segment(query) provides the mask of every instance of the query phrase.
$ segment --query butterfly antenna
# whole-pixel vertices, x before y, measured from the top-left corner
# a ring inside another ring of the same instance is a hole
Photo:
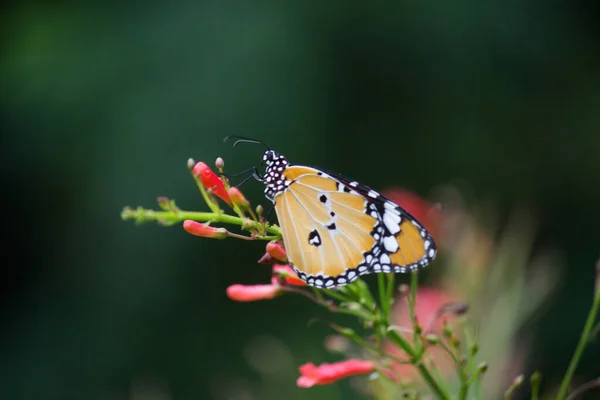
[[[273,150],[266,144],[258,140],[244,137],[240,136],[228,136],[224,138],[224,142],[226,142],[230,140],[231,139],[238,139],[233,143],[233,147],[236,147],[238,143],[247,143],[258,144],[263,146],[268,150]]]

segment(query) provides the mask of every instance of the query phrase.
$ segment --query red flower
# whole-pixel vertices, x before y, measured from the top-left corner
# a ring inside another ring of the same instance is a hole
[[[266,252],[258,261],[258,263],[263,264],[275,264],[278,262],[288,263],[287,256],[284,246],[283,248],[283,242],[280,241],[276,242],[271,242],[266,245]]]
[[[306,282],[299,278],[292,268],[287,265],[279,265],[277,264],[273,266],[273,274],[282,277],[285,283],[285,284],[295,286],[307,286]]]
[[[232,202],[230,197],[224,185],[222,180],[203,162],[198,162],[193,168],[193,174],[200,179],[201,184],[208,190],[224,201],[231,206]]]
[[[249,202],[238,188],[234,187],[232,187],[228,190],[228,194],[230,198],[233,203],[234,204],[245,209],[249,208],[250,204]]]
[[[274,277],[271,284],[251,285],[246,285],[236,284],[228,287],[226,290],[227,295],[231,300],[243,302],[272,299],[278,295],[281,291],[281,288],[276,279]]]
[[[421,223],[422,223],[435,239],[438,234],[438,227],[440,216],[440,211],[434,205],[415,194],[414,193],[401,188],[391,188],[381,193],[404,209]]]
[[[375,368],[373,363],[369,361],[357,360],[348,360],[346,361],[330,364],[323,364],[319,366],[309,363],[300,366],[299,371],[303,375],[298,378],[297,383],[298,387],[308,388],[320,384],[328,384],[343,378],[355,375],[371,373]]]
[[[269,255],[273,258],[279,261],[286,262],[288,261],[287,256],[287,254],[285,248],[279,243],[275,242],[271,242],[266,245],[266,250]]]
[[[183,228],[189,233],[196,236],[211,238],[220,239],[225,239],[228,235],[228,231],[224,228],[218,228],[212,227],[206,224],[201,223],[191,220],[185,220],[183,223]]]

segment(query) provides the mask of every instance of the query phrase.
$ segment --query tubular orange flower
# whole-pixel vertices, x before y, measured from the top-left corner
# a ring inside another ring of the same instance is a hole
[[[234,187],[232,187],[228,190],[228,194],[232,202],[240,207],[245,208],[249,208],[250,204],[249,202],[238,188]]]
[[[183,223],[183,228],[189,233],[196,236],[211,238],[220,239],[225,239],[228,235],[228,231],[224,228],[218,228],[212,227],[206,224],[201,223],[191,220],[185,220]]]
[[[272,299],[281,293],[281,288],[274,277],[271,284],[253,285],[245,285],[237,284],[229,286],[226,290],[227,295],[231,300],[243,302],[247,302]]]
[[[279,265],[277,264],[273,266],[273,274],[282,277],[284,280],[285,284],[295,286],[307,286],[306,282],[299,278],[292,268],[287,265]]]
[[[273,258],[277,260],[282,262],[286,262],[288,261],[286,251],[284,247],[279,243],[277,242],[271,242],[266,245],[266,250],[269,255]]]
[[[202,162],[197,162],[193,168],[193,172],[194,176],[197,176],[204,187],[211,192],[231,206],[232,202],[230,197],[222,181],[206,164]]]
[[[308,388],[317,385],[329,384],[343,378],[355,375],[371,373],[375,368],[373,363],[369,361],[357,360],[349,360],[341,362],[316,366],[312,363],[305,364],[299,367],[299,371],[303,375],[298,378],[297,383],[297,387]]]

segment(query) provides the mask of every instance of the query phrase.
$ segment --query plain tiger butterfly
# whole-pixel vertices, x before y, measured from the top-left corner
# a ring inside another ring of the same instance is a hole
[[[354,281],[361,275],[375,273],[404,273],[427,266],[436,256],[437,248],[429,232],[403,208],[366,186],[341,175],[311,167],[290,164],[284,156],[274,151],[263,143],[252,139],[238,137],[234,146],[241,142],[258,143],[268,148],[263,155],[264,175],[259,174],[255,166],[253,177],[265,184],[265,195],[274,204],[289,262],[299,277],[309,285],[321,288],[331,288],[345,285]]]

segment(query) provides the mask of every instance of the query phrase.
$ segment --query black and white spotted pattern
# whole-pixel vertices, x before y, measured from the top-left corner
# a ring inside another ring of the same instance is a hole
[[[323,288],[332,288],[345,285],[356,280],[360,275],[374,273],[406,273],[426,266],[434,260],[437,253],[437,249],[432,237],[422,225],[411,215],[396,204],[370,188],[355,181],[351,181],[341,175],[329,172],[319,172],[318,175],[335,180],[338,191],[362,196],[365,200],[365,212],[373,217],[377,221],[370,234],[375,238],[375,244],[372,249],[363,253],[363,261],[354,268],[349,268],[340,275],[335,277],[319,274],[315,275],[307,274],[297,269],[294,265],[290,264],[300,278],[312,286]],[[401,232],[401,224],[405,218],[417,227],[423,240],[425,254],[419,261],[409,265],[396,265],[391,263],[390,256],[399,250],[397,237]],[[264,155],[263,159],[266,163],[264,182],[266,186],[265,193],[266,197],[273,201],[275,197],[286,190],[292,182],[286,180],[283,173],[290,164],[284,157],[269,149]],[[308,234],[308,243],[317,247],[321,245],[321,239],[316,229]],[[326,194],[321,194],[318,200],[326,206],[329,200]],[[325,226],[332,231],[336,229],[334,220]],[[335,218],[335,213],[330,211],[331,218]]]
[[[283,173],[289,164],[285,157],[272,150],[269,150],[264,153],[263,160],[266,164],[265,175],[262,182],[266,184],[265,192],[265,196],[273,202],[276,196],[284,191],[292,182],[286,180]]]
[[[308,236],[308,243],[313,246],[317,247],[321,246],[322,242],[320,235],[316,229],[312,231],[311,231]]]

